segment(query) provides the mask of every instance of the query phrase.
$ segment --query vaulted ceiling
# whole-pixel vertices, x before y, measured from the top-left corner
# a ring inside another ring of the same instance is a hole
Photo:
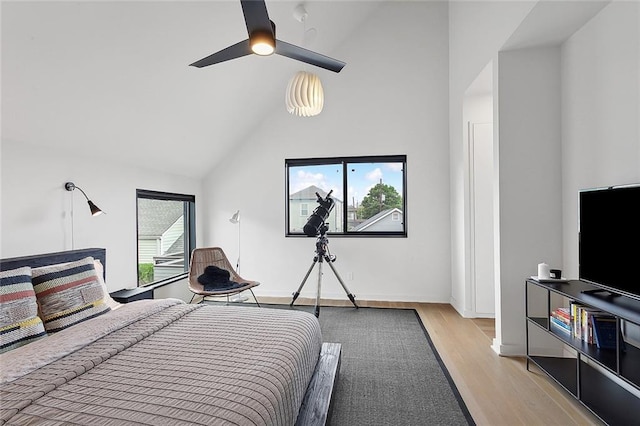
[[[247,35],[240,1],[214,1],[2,2],[2,141],[49,147],[88,156],[200,178],[235,145],[240,143],[275,109],[286,115],[284,95],[288,81],[298,70],[311,68],[323,79],[334,73],[280,56],[259,57],[254,55],[200,69],[187,66],[192,62],[244,39]],[[300,2],[266,0],[269,16],[277,24],[277,38],[346,61],[348,71],[350,56],[342,50],[339,57],[332,52],[367,22],[367,17],[382,3],[377,1],[304,1],[309,16],[304,25],[293,18],[293,10]],[[316,28],[316,37],[303,37],[305,29]]]

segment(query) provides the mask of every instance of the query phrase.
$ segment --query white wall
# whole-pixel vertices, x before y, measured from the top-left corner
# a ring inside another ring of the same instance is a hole
[[[451,302],[458,312],[464,314],[472,311],[472,300],[469,296],[470,282],[469,258],[470,254],[468,235],[469,224],[468,209],[468,164],[467,139],[464,133],[465,123],[463,112],[465,93],[479,73],[491,62],[497,60],[497,52],[515,30],[536,3],[534,2],[473,2],[449,2],[449,60],[450,64],[449,89],[450,169],[451,191],[452,277]],[[494,66],[494,74],[498,70]]]
[[[580,189],[635,183],[640,183],[640,2],[615,2],[610,5],[572,37],[563,47],[562,75],[563,79],[563,197],[564,201],[563,224],[563,234],[564,268],[568,276],[578,277],[578,193]],[[625,330],[625,338],[640,343],[640,327],[628,325]]]
[[[563,267],[569,277],[578,277],[578,191],[582,189],[640,182],[640,64],[640,2],[614,2],[608,6],[564,44],[562,50],[562,109],[563,161],[562,165],[563,213]]]
[[[312,262],[315,246],[311,238],[285,238],[284,159],[289,158],[398,154],[407,154],[408,238],[346,238],[330,237],[330,250],[339,258],[334,265],[350,290],[358,299],[448,302],[450,297],[449,166],[447,93],[448,81],[447,4],[439,2],[390,2],[382,5],[365,26],[358,29],[334,55],[345,59],[348,64],[340,74],[320,73],[326,96],[323,112],[319,116],[305,119],[288,115],[283,107],[267,117],[255,133],[206,179],[205,185],[212,227],[204,239],[208,244],[229,247],[230,257],[234,259],[237,229],[227,221],[237,208],[242,211],[242,276],[263,282],[255,294],[290,296],[298,287]],[[344,292],[330,270],[325,264],[322,297],[346,299]],[[303,288],[302,297],[313,296],[316,288],[317,269]],[[282,77],[282,94],[290,75]],[[394,28],[392,33],[380,28]]]
[[[136,189],[141,189],[192,194],[196,196],[196,222],[201,225],[207,221],[198,202],[202,197],[200,182],[175,175],[103,162],[99,157],[88,158],[53,149],[33,148],[27,142],[17,143],[3,140],[1,150],[1,236],[0,257],[4,258],[67,250],[72,248],[103,247],[107,249],[107,285],[110,291],[137,286],[136,243]],[[86,200],[78,190],[71,192],[65,190],[63,184],[70,180],[84,190],[90,199],[107,214],[91,217]],[[203,239],[200,225],[196,241]]]
[[[519,354],[524,347],[524,279],[537,273],[536,265],[543,261],[555,267],[562,265],[562,201],[561,180],[560,47],[547,47],[499,52],[499,120],[500,244],[500,258],[502,335],[500,342],[500,354]]]

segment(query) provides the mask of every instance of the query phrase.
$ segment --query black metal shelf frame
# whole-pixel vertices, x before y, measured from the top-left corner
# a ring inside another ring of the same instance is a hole
[[[555,329],[551,325],[549,317],[552,311],[552,294],[604,311],[614,316],[619,330],[623,320],[640,326],[640,301],[617,298],[597,298],[583,292],[595,286],[579,281],[571,281],[567,283],[541,283],[534,280],[527,280],[525,286],[526,348],[526,366],[528,371],[532,362],[604,422],[613,425],[640,424],[640,349],[629,343],[624,344],[619,340],[616,349],[603,349]],[[532,354],[531,347],[532,329],[541,331],[575,352],[575,357],[563,357]],[[534,314],[530,314],[531,307],[529,290],[536,288],[546,293],[545,317],[540,317],[540,309]],[[637,392],[631,392],[618,382],[626,383]]]

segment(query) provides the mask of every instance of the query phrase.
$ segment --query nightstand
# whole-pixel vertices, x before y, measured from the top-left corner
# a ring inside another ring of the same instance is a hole
[[[122,303],[126,303],[138,300],[149,299],[154,299],[154,287],[140,287],[133,289],[124,289],[120,290],[110,293],[111,298],[117,302]]]

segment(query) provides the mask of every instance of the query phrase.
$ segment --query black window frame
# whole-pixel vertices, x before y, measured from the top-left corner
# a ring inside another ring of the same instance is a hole
[[[348,209],[346,205],[342,210],[343,231],[338,232],[332,231],[327,232],[327,235],[339,237],[395,237],[406,238],[408,234],[407,209],[407,155],[376,155],[374,156],[358,156],[326,157],[285,159],[285,237],[307,237],[303,232],[290,232],[290,218],[289,214],[290,210],[290,187],[289,176],[291,167],[328,165],[337,164],[342,164],[342,186],[343,194],[348,194],[348,164],[357,163],[403,163],[402,184],[403,214],[403,231],[350,231],[347,229],[348,217]],[[310,216],[319,204],[308,206]]]
[[[189,265],[192,251],[196,248],[196,220],[195,195],[157,191],[142,189],[136,189],[136,263],[137,287],[158,286],[158,287],[183,278],[188,274]],[[184,202],[184,216],[187,220],[184,225],[185,250],[184,256],[185,262],[185,270],[181,273],[167,278],[142,285],[140,285],[139,266],[139,246],[138,242],[139,230],[139,220],[138,202],[139,198],[168,201],[179,201]]]

